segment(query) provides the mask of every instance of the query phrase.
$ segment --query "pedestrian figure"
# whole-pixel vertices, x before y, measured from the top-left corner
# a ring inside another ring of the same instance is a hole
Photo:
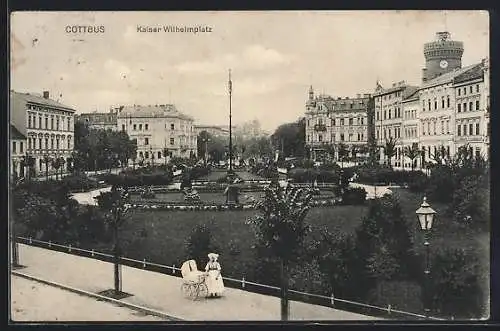
[[[214,253],[208,253],[209,260],[205,269],[209,276],[206,279],[206,283],[208,288],[208,292],[210,297],[217,297],[221,296],[224,290],[224,286],[222,277],[221,272],[221,266],[217,260],[219,255]]]

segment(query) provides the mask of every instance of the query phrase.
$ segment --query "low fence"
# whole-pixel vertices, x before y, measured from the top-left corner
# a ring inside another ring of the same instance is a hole
[[[390,319],[417,320],[445,320],[437,317],[427,317],[420,314],[398,310],[393,308],[390,304],[386,307],[382,307],[339,298],[335,297],[333,293],[329,296],[315,294],[289,289],[289,300],[299,301],[307,303],[330,307],[341,310],[383,318]],[[114,258],[112,254],[79,248],[71,245],[72,244],[65,245],[23,237],[17,237],[18,242],[33,246],[95,259],[107,262],[114,262]],[[280,293],[279,287],[254,282],[247,280],[244,276],[240,279],[229,277],[223,277],[226,286],[232,288],[239,289],[255,293],[279,297]],[[146,259],[138,260],[124,257],[120,257],[120,264],[131,267],[178,277],[182,277],[179,267],[175,265],[169,266],[147,261]]]

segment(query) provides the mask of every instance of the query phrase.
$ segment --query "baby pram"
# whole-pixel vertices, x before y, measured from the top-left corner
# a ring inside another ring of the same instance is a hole
[[[181,269],[181,273],[183,278],[183,282],[181,286],[181,290],[184,295],[194,300],[200,297],[206,297],[208,294],[208,288],[205,282],[206,277],[206,273],[201,271],[197,269],[197,265],[195,260],[188,260],[182,264]]]

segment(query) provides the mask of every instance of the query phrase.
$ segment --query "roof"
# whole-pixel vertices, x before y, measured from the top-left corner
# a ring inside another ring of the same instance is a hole
[[[392,93],[398,91],[403,91],[403,99],[412,94],[419,89],[417,88],[419,87],[411,85],[403,84],[385,89],[381,87],[382,86],[378,84],[375,93],[372,95],[377,96],[379,96]]]
[[[118,115],[118,118],[139,117],[179,118],[181,119],[193,121],[193,118],[181,112],[176,109],[175,105],[169,104],[164,105],[153,105],[143,106],[141,105],[125,106]]]
[[[460,74],[453,79],[453,83],[456,84],[473,80],[480,79],[484,77],[483,65],[482,64],[478,64],[469,70]]]
[[[408,91],[405,96],[405,92],[403,95],[403,102],[408,102],[416,100],[419,100],[419,97],[418,88],[415,87],[412,92]]]
[[[368,106],[370,98],[369,97],[351,98],[338,98],[336,99],[330,96],[326,95],[322,95],[315,99],[316,105],[321,104],[325,106],[327,110],[331,112],[340,111],[353,111],[366,110]],[[352,108],[350,107],[352,103]]]
[[[457,69],[447,73],[441,75],[424,83],[421,87],[420,89],[423,89],[428,88],[434,86],[445,84],[449,82],[452,82],[455,77],[459,76],[468,71],[478,66],[481,66],[481,64],[473,64],[460,69]]]
[[[34,94],[26,93],[22,93],[14,91],[11,91],[11,104],[15,104],[12,99],[17,101],[21,101],[27,103],[31,103],[39,105],[44,106],[62,109],[69,111],[75,112],[75,109],[66,105],[60,103],[56,101],[49,98],[47,99],[42,96]]]
[[[27,139],[25,135],[24,135],[12,124],[10,124],[10,139],[13,140],[25,140]]]

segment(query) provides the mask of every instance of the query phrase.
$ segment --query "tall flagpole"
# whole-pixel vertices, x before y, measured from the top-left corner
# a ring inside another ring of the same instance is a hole
[[[229,142],[229,172],[232,173],[232,156],[233,158],[232,151],[232,88],[231,73],[231,69],[229,69],[229,79],[228,83],[229,95],[229,135],[230,133]]]

